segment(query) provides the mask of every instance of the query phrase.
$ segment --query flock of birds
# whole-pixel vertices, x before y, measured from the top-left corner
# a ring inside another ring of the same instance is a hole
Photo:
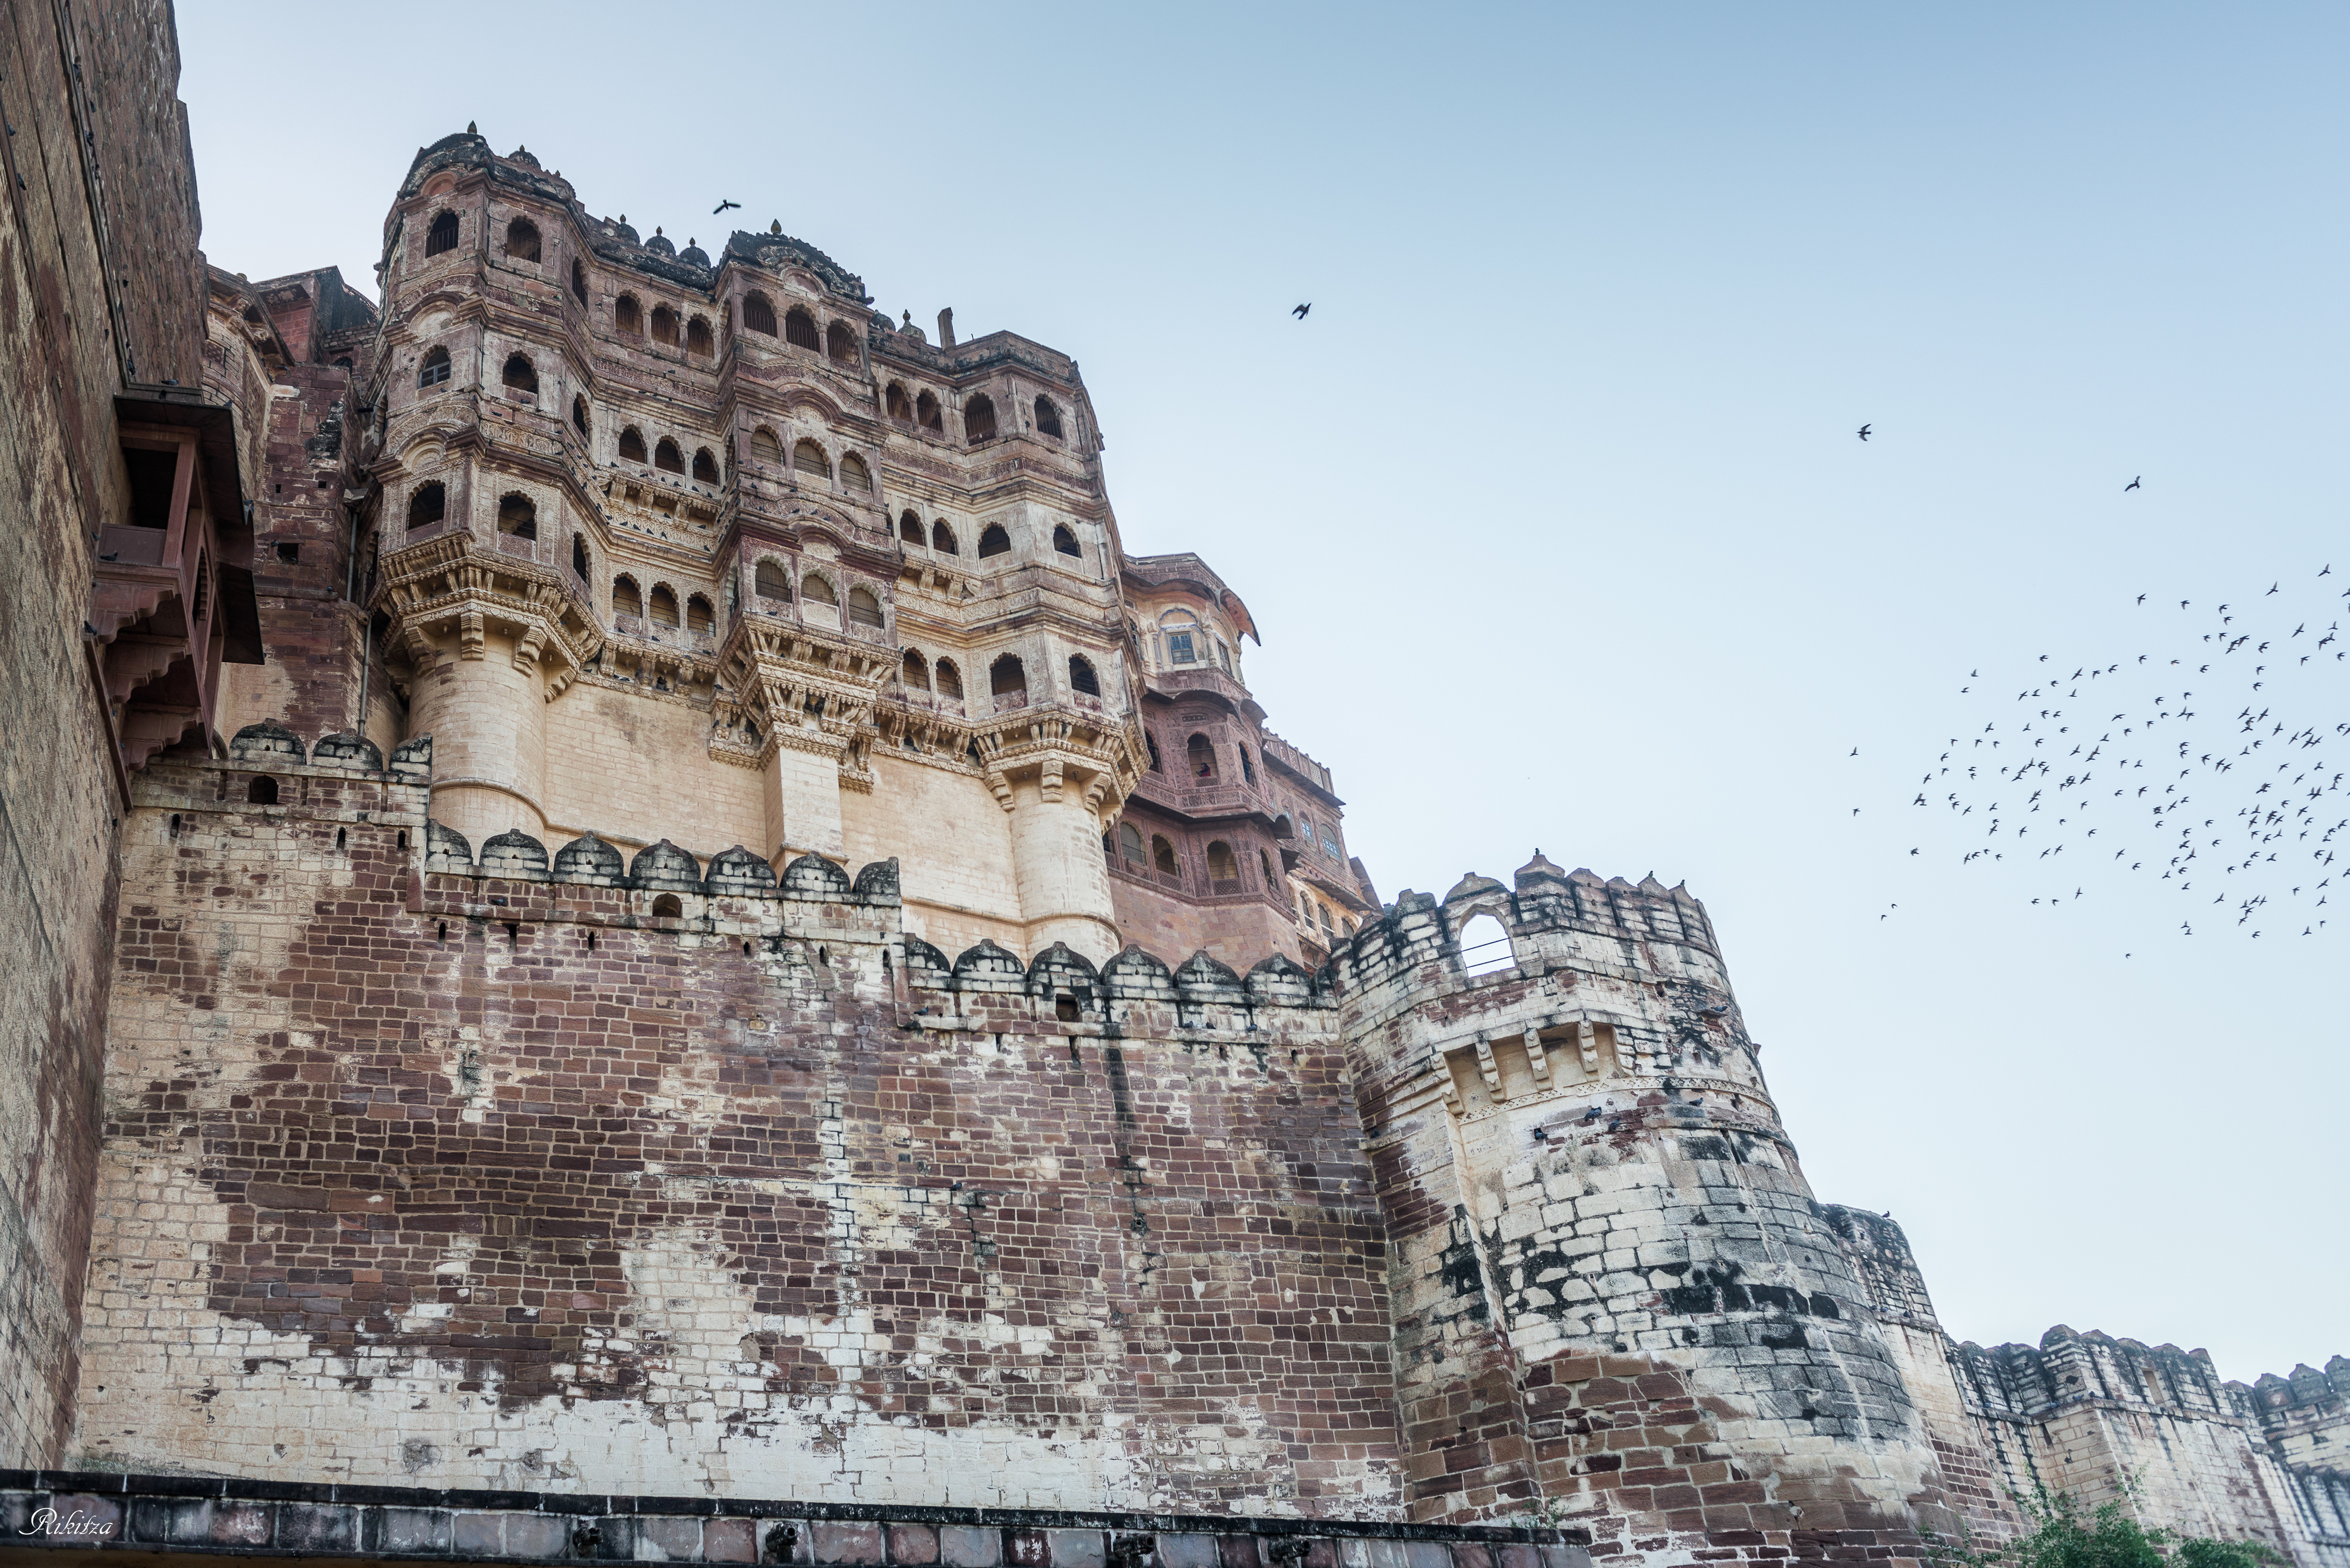
[[[2181,897],[2179,930],[2315,935],[2328,925],[2339,854],[2350,849],[2350,766],[2329,763],[2329,753],[2350,760],[2350,723],[2322,716],[2338,706],[2341,675],[2350,674],[2350,646],[2340,625],[2349,594],[2328,564],[2293,593],[2280,580],[2246,601],[2136,605],[2151,620],[2138,653],[2095,664],[2041,653],[2020,679],[1970,670],[1959,693],[1981,706],[1925,766],[1907,810],[1936,816],[1960,867],[2024,871],[2033,906],[2065,908],[2114,872]]]

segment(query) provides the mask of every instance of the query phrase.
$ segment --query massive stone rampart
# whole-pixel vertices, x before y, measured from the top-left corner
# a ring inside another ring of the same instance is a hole
[[[1059,946],[1026,963],[985,942],[953,961],[901,932],[892,866],[847,872],[810,856],[775,873],[745,850],[700,859],[662,842],[622,860],[592,836],[555,851],[514,833],[472,846],[428,820],[430,739],[410,742],[382,768],[368,742],[254,726],[219,763],[159,758],[137,780],[117,970],[82,1452],[111,1465],[311,1480],[1381,1518],[1399,1513],[1384,1246],[1332,1001],[1284,960],[1242,976],[1202,958],[1173,969],[1132,949],[1099,968]]]

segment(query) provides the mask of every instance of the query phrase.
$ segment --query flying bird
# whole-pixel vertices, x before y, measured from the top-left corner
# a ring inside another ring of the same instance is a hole
[[[2125,486],[2125,493],[2140,488],[2142,476],[2135,477],[2130,483]]]
[[[1308,314],[1311,308],[1311,302],[1300,304],[1294,307],[1292,314],[1295,318],[1302,321]]]
[[[723,200],[712,211],[712,216],[728,210],[739,208],[741,204],[731,200]]]
[[[1873,426],[1873,421],[1861,426],[1857,432],[1858,438],[1864,441],[1868,441]]]

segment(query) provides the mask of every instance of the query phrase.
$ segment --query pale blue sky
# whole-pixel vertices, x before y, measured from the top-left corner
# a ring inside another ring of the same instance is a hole
[[[821,246],[920,324],[951,305],[963,336],[1012,328],[1076,356],[1107,431],[1111,493],[1130,551],[1199,550],[1243,594],[1266,633],[1248,671],[1278,731],[1333,768],[1382,896],[1513,869],[1537,846],[1565,866],[1688,882],[1711,909],[1789,1126],[1822,1198],[1893,1212],[1921,1255],[1944,1324],[1960,1339],[2035,1339],[2052,1323],[2210,1349],[2234,1378],[2345,1353],[2344,937],[2183,940],[2165,896],[2110,877],[2052,917],[2016,878],[1975,875],[1902,815],[1912,776],[1968,713],[1967,670],[2029,679],[2039,652],[2121,660],[2148,637],[2133,600],[2251,597],[2282,578],[2323,609],[2342,529],[2346,12],[2314,6],[1624,7],[411,6],[367,13],[181,0],[182,47],[211,259],[257,278],[332,262],[370,290],[384,211],[416,148],[466,124],[566,171],[592,210],[713,245],[720,197]],[[2310,719],[2350,720],[2350,673],[2310,693]]]

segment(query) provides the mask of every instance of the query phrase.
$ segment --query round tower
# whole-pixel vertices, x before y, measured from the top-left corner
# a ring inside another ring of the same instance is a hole
[[[1441,900],[1409,893],[1336,953],[1366,1129],[1395,1244],[1396,1342],[1406,1429],[1420,1434],[1409,1483],[1415,1517],[1464,1520],[1542,1511],[1607,1539],[1655,1533],[1732,1554],[1805,1531],[1863,1532],[1893,1545],[1954,1526],[1932,1445],[1863,1282],[1807,1185],[1769,1094],[1703,909],[1684,889],[1564,872],[1537,855],[1510,887],[1471,875]],[[1471,977],[1461,961],[1463,927],[1481,914],[1498,920],[1510,939],[1510,967]]]

